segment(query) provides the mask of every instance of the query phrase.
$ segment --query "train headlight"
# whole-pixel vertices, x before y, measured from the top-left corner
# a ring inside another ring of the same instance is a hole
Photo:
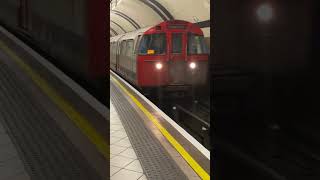
[[[156,63],[155,66],[157,70],[161,70],[163,67],[162,63]]]
[[[196,63],[192,62],[189,64],[189,66],[191,69],[195,69],[196,67]]]
[[[273,17],[273,7],[272,9],[271,5],[267,4],[263,4],[259,6],[256,12],[259,20],[264,21],[262,22],[267,22],[271,20]]]

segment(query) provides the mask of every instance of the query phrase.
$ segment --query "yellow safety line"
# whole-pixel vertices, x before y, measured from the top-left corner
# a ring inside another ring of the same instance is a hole
[[[41,78],[40,75],[33,71],[31,67],[28,65],[10,49],[6,46],[4,42],[0,40],[0,48],[4,50],[10,57],[12,59],[30,76],[33,81],[51,100],[67,115],[69,119],[73,121],[88,138],[97,148],[100,153],[105,157],[103,158],[109,159],[109,149],[107,144],[103,138],[95,129],[84,116],[83,116],[69,103],[64,99],[52,88],[50,86],[45,79]]]
[[[171,144],[181,155],[188,163],[192,168],[201,178],[205,180],[209,180],[210,178],[209,174],[194,160],[191,156],[180,144],[159,122],[156,117],[153,116],[137,99],[121,84],[118,80],[111,76],[110,76],[113,81],[124,91],[139,108],[154,124],[166,138]]]

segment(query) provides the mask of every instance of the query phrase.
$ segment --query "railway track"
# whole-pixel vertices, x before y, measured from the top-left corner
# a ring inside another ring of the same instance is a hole
[[[147,93],[137,88],[138,91],[145,96],[155,104],[159,108],[170,117],[183,128],[192,136],[196,139],[204,146],[209,149],[210,147],[210,107],[210,92],[208,87],[204,87],[197,90],[190,96],[180,97],[179,95],[178,97],[172,94],[166,94],[165,96],[161,90]],[[130,84],[135,87],[135,85],[127,81]],[[119,73],[118,75],[122,77]]]
[[[210,102],[208,97],[200,97],[200,95],[196,95],[193,97],[175,98],[167,96],[160,102],[156,97],[147,97],[152,101],[170,117],[189,133],[203,145],[207,148],[211,147],[210,146]],[[200,100],[194,100],[198,98]]]

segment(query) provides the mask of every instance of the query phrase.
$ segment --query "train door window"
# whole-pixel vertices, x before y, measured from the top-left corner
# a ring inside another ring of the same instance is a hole
[[[171,40],[172,48],[171,52],[174,53],[181,53],[182,51],[182,34],[180,33],[173,33],[172,36]]]
[[[112,46],[113,54],[116,54],[117,47],[116,46],[116,42],[113,42]]]
[[[110,53],[113,54],[114,54],[114,42],[111,42],[110,45]]]
[[[126,50],[126,55],[127,57],[131,57],[133,52],[133,40],[129,40],[127,41]]]
[[[139,48],[139,54],[146,55],[146,54],[150,55],[154,55],[165,54],[166,50],[166,36],[164,33],[160,33],[158,34],[152,34],[144,35],[141,40],[141,42]]]
[[[120,54],[121,56],[125,56],[126,52],[126,41],[122,41],[120,45]]]
[[[137,39],[134,52],[137,53],[138,53],[138,49],[140,48],[138,48],[140,44],[141,39],[141,35],[139,35]]]

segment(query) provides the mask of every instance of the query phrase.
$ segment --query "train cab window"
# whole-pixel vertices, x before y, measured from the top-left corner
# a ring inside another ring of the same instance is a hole
[[[181,53],[182,51],[182,34],[180,33],[173,33],[172,36],[172,48],[171,52],[174,53]]]
[[[204,41],[204,36],[201,35],[191,34],[192,33],[188,34],[188,44],[187,51],[188,49],[188,54],[208,54],[208,49]]]
[[[166,35],[163,33],[159,33],[161,34],[152,34],[144,35],[141,40],[141,42],[139,48],[139,54],[145,55],[146,54],[154,55],[165,54],[166,48]]]

